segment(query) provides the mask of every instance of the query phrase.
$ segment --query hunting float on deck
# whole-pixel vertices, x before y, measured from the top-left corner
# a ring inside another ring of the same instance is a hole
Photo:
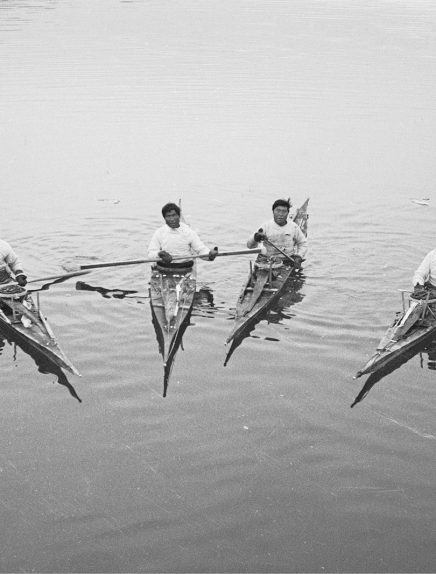
[[[436,333],[436,299],[417,299],[411,296],[411,292],[402,290],[403,311],[398,313],[393,323],[387,330],[378,345],[376,351],[362,368],[358,371],[354,377],[356,379],[364,375],[377,372],[398,357],[422,341],[433,333]],[[406,306],[405,296],[407,296],[408,303]]]
[[[266,311],[279,299],[289,285],[288,280],[295,275],[297,271],[291,257],[279,263],[269,262],[261,263],[255,262],[255,269],[250,261],[250,269],[248,277],[242,288],[236,304],[235,316],[232,330],[227,338],[226,343],[234,342],[246,332],[260,317]],[[297,211],[292,219],[300,228],[307,237],[308,211],[309,197]],[[265,243],[270,243],[279,253],[283,252],[265,239]],[[227,357],[232,353],[231,348]]]
[[[34,349],[42,354],[59,367],[65,369],[71,373],[80,376],[79,372],[63,352],[56,340],[52,329],[40,310],[39,301],[39,293],[37,293],[37,304],[26,289],[14,283],[0,286],[0,324],[7,329],[14,335],[28,343]]]

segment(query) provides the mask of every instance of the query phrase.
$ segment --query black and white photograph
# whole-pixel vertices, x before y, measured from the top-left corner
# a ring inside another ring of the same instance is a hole
[[[435,573],[436,564],[436,4],[433,0],[0,0],[0,394],[0,573],[323,574]]]

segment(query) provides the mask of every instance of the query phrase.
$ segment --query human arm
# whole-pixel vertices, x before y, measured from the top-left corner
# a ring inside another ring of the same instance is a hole
[[[161,229],[159,229],[154,232],[148,248],[148,257],[152,259],[157,258],[161,259],[165,263],[170,263],[172,259],[171,254],[164,250],[162,244],[163,242],[161,237],[162,233]]]
[[[303,259],[307,251],[307,238],[301,230],[299,226],[295,224],[294,245],[294,257],[301,262]]]
[[[13,272],[15,279],[19,285],[24,287],[27,283],[27,277],[23,271],[22,265],[18,257],[10,245],[5,242],[3,244],[3,258],[4,262],[8,265],[9,269]]]
[[[246,244],[248,248],[253,249],[251,248],[256,248],[260,242],[261,242],[268,237],[267,236],[263,229],[263,227],[261,227],[255,232],[251,235]]]
[[[196,255],[200,255],[202,259],[211,261],[214,260],[218,252],[218,248],[214,247],[213,249],[209,249],[203,242],[195,231],[189,228],[189,243],[191,251]]]

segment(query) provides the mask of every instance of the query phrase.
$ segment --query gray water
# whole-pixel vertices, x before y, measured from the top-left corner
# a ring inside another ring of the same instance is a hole
[[[435,438],[435,368],[427,347],[378,381],[353,409],[349,409],[366,381],[352,376],[368,359],[401,303],[398,289],[410,288],[413,271],[427,251],[435,247],[436,116],[435,3],[421,0],[10,0],[0,3],[0,128],[2,229],[0,235],[16,248],[31,279],[61,273],[67,261],[87,263],[143,257],[164,203],[181,199],[185,217],[209,245],[225,250],[241,249],[247,238],[269,215],[275,198],[291,196],[295,208],[310,196],[309,241],[304,283],[296,300],[287,300],[255,328],[223,367],[235,302],[248,268],[248,256],[224,258],[198,264],[198,288],[210,298],[198,302],[174,365],[166,399],[162,398],[162,366],[147,297],[148,266],[110,268],[54,285],[40,293],[41,305],[60,343],[83,376],[64,376],[2,334],[0,465],[1,490],[0,571],[9,572],[434,572],[436,567]],[[429,197],[428,206],[413,202]]]

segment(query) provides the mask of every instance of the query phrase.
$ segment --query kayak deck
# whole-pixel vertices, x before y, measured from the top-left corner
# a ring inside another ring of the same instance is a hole
[[[254,322],[278,300],[285,289],[287,281],[294,273],[294,269],[292,265],[281,266],[276,275],[270,278],[270,273],[268,269],[258,269],[254,277],[254,272],[250,271],[248,278],[241,291],[237,301],[233,328],[226,341],[227,344],[239,336]]]
[[[37,306],[30,294],[24,289],[20,293],[7,295],[3,293],[0,298],[0,323],[12,333],[28,343],[33,348],[41,353],[56,365],[67,370],[73,374],[80,376],[79,372],[65,354],[57,342],[53,332],[47,320],[43,315],[39,307],[39,301]]]
[[[378,345],[376,351],[362,368],[358,371],[354,377],[355,379],[367,374],[374,373],[384,367],[393,360],[422,341],[436,331],[436,310],[434,309],[435,299],[429,300],[422,300],[414,299],[409,296],[409,307],[398,313],[392,325],[387,330]]]
[[[250,265],[250,271],[247,279],[242,288],[236,304],[233,328],[226,340],[226,344],[242,336],[259,318],[265,312],[275,303],[286,290],[288,279],[296,275],[296,271],[291,262],[278,265],[271,263],[255,264],[255,270]],[[306,236],[307,230],[308,215],[307,210],[309,201],[309,197],[297,211],[293,220],[301,229]]]
[[[154,269],[151,276],[149,289],[152,318],[159,346],[159,350],[162,356],[164,368],[164,397],[166,390],[166,386],[174,359],[189,321],[193,306],[196,289],[196,281],[194,273],[190,271],[184,273],[172,271],[170,272]]]

